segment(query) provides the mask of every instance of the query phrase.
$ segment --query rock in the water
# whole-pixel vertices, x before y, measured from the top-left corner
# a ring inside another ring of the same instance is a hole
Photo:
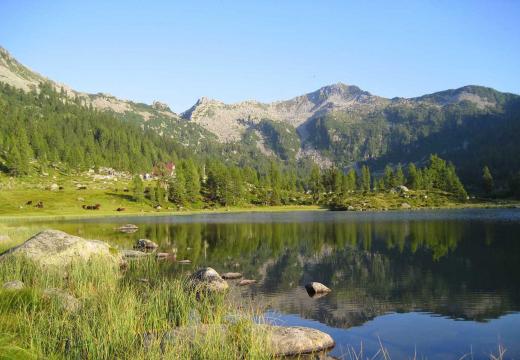
[[[20,290],[24,288],[25,286],[23,282],[18,280],[13,280],[15,281],[9,281],[4,283],[2,287],[5,289],[12,290]]]
[[[253,284],[257,282],[256,280],[248,279],[244,279],[242,280],[236,285],[241,286],[247,286]]]
[[[87,261],[93,258],[102,258],[116,264],[120,264],[122,260],[121,255],[104,242],[96,240],[87,240],[80,237],[70,235],[64,232],[56,230],[45,230],[35,235],[20,245],[11,249],[0,255],[0,259],[11,255],[23,256],[41,265],[62,267],[67,266],[76,261]]]
[[[305,288],[310,296],[313,296],[317,294],[325,294],[331,292],[332,290],[323,284],[318,282],[312,282],[305,285]]]
[[[47,299],[52,301],[56,301],[59,303],[63,310],[70,312],[74,312],[80,309],[81,305],[81,301],[76,298],[70,294],[63,290],[55,288],[49,288],[44,290],[43,295],[44,299]]]
[[[154,250],[158,248],[158,245],[154,242],[148,239],[139,239],[134,247],[134,248],[138,249],[147,250]]]
[[[121,252],[122,256],[126,259],[136,259],[149,256],[151,254],[136,250],[132,250],[124,249],[126,250],[121,250]]]
[[[223,274],[222,273],[222,278],[227,280],[227,279],[231,280],[232,279],[238,279],[242,277],[242,274],[237,272],[228,272]]]
[[[190,280],[191,278],[192,282],[199,286],[201,286],[209,290],[222,291],[226,290],[229,286],[227,282],[219,275],[217,271],[210,267],[200,269],[191,275]]]
[[[401,208],[404,209],[411,209],[411,205],[407,203],[404,202],[401,204]]]

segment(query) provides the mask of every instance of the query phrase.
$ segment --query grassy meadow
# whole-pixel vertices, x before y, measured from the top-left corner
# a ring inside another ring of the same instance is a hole
[[[21,258],[12,258],[0,262],[0,283],[16,279],[24,282],[27,287],[21,290],[0,289],[0,359],[151,359],[168,358],[191,359],[210,359],[267,358],[261,336],[252,336],[254,309],[247,305],[234,303],[224,296],[215,294],[202,296],[187,286],[185,279],[171,279],[163,275],[155,260],[132,262],[127,270],[122,274],[118,268],[101,261],[78,263],[65,270],[43,269]],[[181,337],[162,343],[160,334],[179,326],[200,325],[207,324],[210,332],[189,339]],[[45,288],[58,288],[66,291],[81,301],[81,308],[77,311],[65,310],[59,301],[47,299],[43,294]],[[218,331],[223,325],[227,327],[227,332]]]

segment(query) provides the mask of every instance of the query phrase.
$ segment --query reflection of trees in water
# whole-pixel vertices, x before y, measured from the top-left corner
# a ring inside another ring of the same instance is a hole
[[[351,326],[388,311],[429,311],[452,317],[481,320],[498,316],[509,310],[518,310],[520,302],[520,286],[516,280],[520,274],[520,242],[516,238],[520,228],[516,223],[506,223],[434,220],[430,221],[362,221],[289,223],[151,224],[141,225],[137,234],[121,234],[114,231],[115,225],[79,224],[60,224],[61,229],[87,237],[111,240],[126,248],[139,238],[146,237],[158,242],[165,251],[175,247],[179,258],[190,258],[196,265],[211,265],[222,271],[234,270],[233,265],[238,262],[240,271],[261,280],[256,291],[270,294],[269,300],[276,308],[321,320],[336,326]],[[311,280],[317,280],[333,286],[333,293],[317,302],[309,300],[304,292],[290,290]]]

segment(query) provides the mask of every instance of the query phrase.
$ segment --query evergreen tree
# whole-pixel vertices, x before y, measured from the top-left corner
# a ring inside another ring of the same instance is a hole
[[[177,168],[175,174],[176,175],[169,180],[168,191],[168,200],[182,207],[187,201],[187,195],[185,186],[186,184],[183,168]]]
[[[408,170],[407,171],[408,175],[407,182],[406,182],[409,187],[413,189],[420,189],[421,186],[420,181],[420,176],[418,172],[417,168],[414,163],[410,163],[408,166]]]
[[[482,182],[483,188],[486,193],[486,194],[490,195],[491,194],[493,190],[494,184],[493,178],[489,169],[486,165],[483,169]]]
[[[406,184],[405,183],[405,178],[404,174],[402,170],[401,164],[398,164],[395,172],[393,181],[394,185],[394,187],[402,185]]]
[[[164,202],[165,198],[165,190],[161,182],[162,181],[157,181],[154,188],[153,193],[153,201],[158,204],[162,204]]]
[[[132,183],[132,188],[134,201],[140,202],[143,201],[144,197],[144,187],[143,182],[140,176],[136,174],[133,178]]]
[[[384,176],[383,174],[384,183],[384,188],[380,189],[382,190],[384,189],[388,190],[391,189],[394,185],[394,176],[392,168],[388,165],[387,164],[384,170]]]
[[[313,203],[319,203],[319,202],[321,198],[321,194],[323,191],[323,187],[321,181],[320,169],[315,163],[312,167],[309,180],[308,182],[309,186],[309,189],[312,195]]]
[[[363,165],[361,173],[359,188],[363,191],[368,193],[371,189],[371,178],[370,171],[367,165]]]
[[[349,191],[354,191],[356,190],[357,180],[357,174],[355,170],[354,169],[350,169],[347,174],[345,179],[346,183],[346,189]]]
[[[185,185],[187,200],[192,203],[198,201],[200,194],[201,187],[200,184],[200,178],[198,170],[195,164],[191,158],[185,162],[182,163],[182,171],[185,177]]]

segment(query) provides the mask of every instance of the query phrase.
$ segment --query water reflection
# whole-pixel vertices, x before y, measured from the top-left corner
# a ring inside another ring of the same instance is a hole
[[[257,279],[259,283],[249,288],[239,290],[243,296],[250,296],[276,311],[318,321],[333,328],[347,328],[358,326],[387,313],[430,313],[453,319],[483,322],[520,310],[520,214],[518,210],[471,211],[354,215],[331,213],[304,213],[285,215],[246,214],[210,217],[142,218],[129,219],[139,224],[139,231],[134,234],[124,234],[114,231],[116,219],[107,222],[55,223],[48,226],[87,237],[107,240],[127,249],[139,238],[148,238],[158,242],[164,251],[177,250],[177,259],[192,259],[191,269],[205,264],[214,267],[219,271],[240,271],[248,278]],[[331,294],[319,299],[311,299],[302,286],[309,281],[320,281],[334,290]],[[167,271],[174,273],[180,268],[173,263]]]

